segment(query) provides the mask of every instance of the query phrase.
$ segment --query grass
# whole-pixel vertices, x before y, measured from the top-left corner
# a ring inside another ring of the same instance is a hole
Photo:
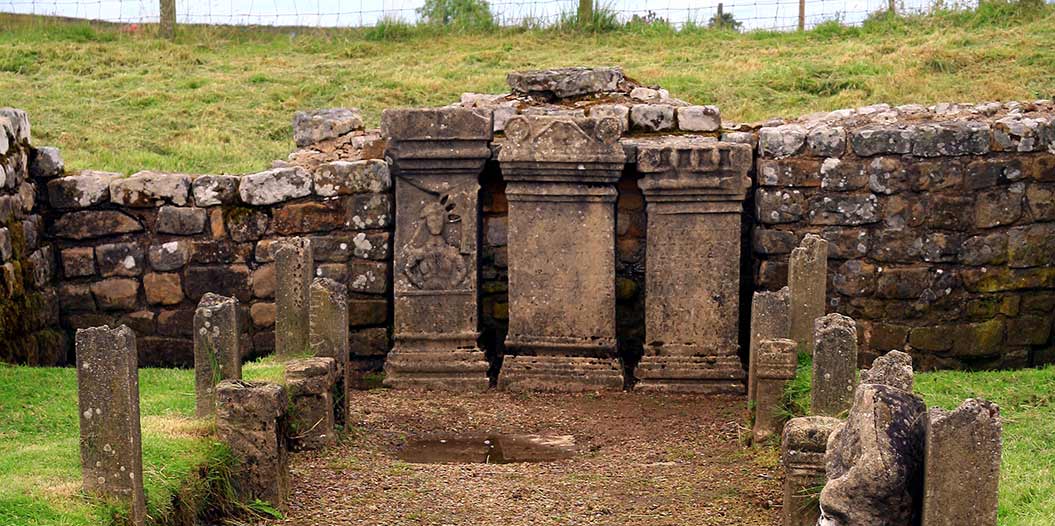
[[[56,525],[71,526],[109,524],[114,506],[82,496],[80,487],[79,426],[77,407],[76,370],[72,368],[36,368],[0,365],[0,481],[0,525]],[[173,505],[174,496],[185,499],[201,496],[185,494],[188,481],[195,478],[202,466],[225,461],[226,451],[212,436],[212,423],[193,418],[195,401],[193,371],[169,369],[140,369],[140,386],[144,480],[149,514],[155,521],[164,522],[178,512]],[[273,361],[245,365],[244,376],[248,379],[273,379],[281,376],[281,366]]]
[[[452,32],[431,26],[385,23],[367,30],[337,30],[181,27],[175,42],[154,39],[149,25],[131,33],[122,26],[100,26],[0,14],[0,89],[7,104],[31,113],[35,144],[60,146],[70,167],[130,172],[147,169],[211,173],[241,173],[259,170],[292,150],[290,118],[296,110],[338,106],[361,107],[369,125],[377,125],[382,108],[447,104],[466,91],[503,92],[506,71],[572,65],[620,65],[637,81],[665,86],[674,95],[695,103],[720,105],[727,120],[752,121],[879,102],[897,103],[1031,99],[1055,96],[1055,16],[1051,7],[989,2],[977,11],[946,11],[924,18],[875,17],[862,27],[845,27],[833,22],[804,33],[757,32],[739,33],[691,25],[679,32],[665,23],[591,24],[597,31],[578,31],[572,20],[548,29],[507,28],[488,32]]]
[[[1055,365],[1041,369],[977,372],[946,371],[922,373],[915,375],[915,392],[923,398],[928,407],[938,407],[953,410],[966,398],[982,398],[998,403],[1003,423],[1003,444],[999,498],[998,522],[1002,526],[1030,526],[1055,523],[1055,389]],[[797,415],[808,414],[811,365],[808,357],[800,358],[799,372],[786,391],[785,405],[789,412]]]

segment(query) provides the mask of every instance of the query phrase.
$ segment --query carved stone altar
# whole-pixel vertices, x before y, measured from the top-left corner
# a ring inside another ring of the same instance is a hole
[[[386,154],[395,174],[396,224],[394,248],[394,347],[385,364],[387,386],[461,390],[486,389],[489,385],[487,360],[478,346],[477,259],[479,176],[491,154],[489,143],[493,137],[491,110],[454,108],[386,110],[382,116],[382,133],[389,141]]]
[[[748,173],[752,164],[752,154],[750,145],[720,142],[702,138],[679,138],[638,145],[637,169],[644,177],[638,182],[647,202],[646,323],[645,353],[635,372],[639,380],[636,389],[676,392],[711,393],[742,393],[744,372],[738,356],[739,279],[742,205],[750,180]]]
[[[499,379],[499,387],[514,390],[549,390],[574,391],[623,388],[623,374],[616,350],[614,256],[616,184],[626,159],[619,140],[622,127],[617,120],[538,116],[516,116],[505,124],[506,139],[499,154],[508,199],[509,327],[506,343],[507,352]]]

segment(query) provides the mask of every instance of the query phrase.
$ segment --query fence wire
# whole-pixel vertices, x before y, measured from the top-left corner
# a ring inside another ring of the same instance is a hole
[[[176,0],[177,24],[293,26],[329,28],[374,26],[385,21],[418,22],[424,0]],[[637,19],[649,21],[663,20],[678,28],[688,24],[706,25],[721,10],[740,22],[742,30],[789,30],[798,28],[800,0],[668,0],[664,1],[614,0],[600,6],[615,14],[622,23]],[[159,19],[159,0],[0,0],[0,13],[31,14],[124,23],[157,23]],[[497,0],[489,3],[495,21],[502,26],[550,26],[575,13],[579,0],[539,0],[521,1]],[[847,25],[860,25],[870,14],[889,9],[889,0],[807,0],[805,10],[806,28],[834,20]],[[896,7],[899,13],[925,13],[934,8],[934,0],[897,0]],[[955,5],[964,8],[974,7],[976,0],[964,0]]]

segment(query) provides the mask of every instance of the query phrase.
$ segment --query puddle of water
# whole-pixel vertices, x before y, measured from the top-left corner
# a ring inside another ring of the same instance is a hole
[[[397,453],[400,459],[407,462],[439,464],[450,463],[485,463],[496,464],[549,462],[573,457],[576,451],[574,437],[570,435],[519,435],[492,434],[488,435],[438,435],[412,439]]]

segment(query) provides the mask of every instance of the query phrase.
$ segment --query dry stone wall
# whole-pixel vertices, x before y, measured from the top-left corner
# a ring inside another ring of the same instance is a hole
[[[787,282],[787,256],[807,232],[818,234],[829,242],[827,309],[858,319],[862,365],[889,349],[909,349],[919,369],[947,367],[1016,367],[1053,361],[1052,321],[1055,308],[1055,109],[1049,101],[1034,103],[887,107],[883,105],[809,116],[797,122],[762,128],[758,133],[756,224],[753,234],[757,287],[776,291]]]

